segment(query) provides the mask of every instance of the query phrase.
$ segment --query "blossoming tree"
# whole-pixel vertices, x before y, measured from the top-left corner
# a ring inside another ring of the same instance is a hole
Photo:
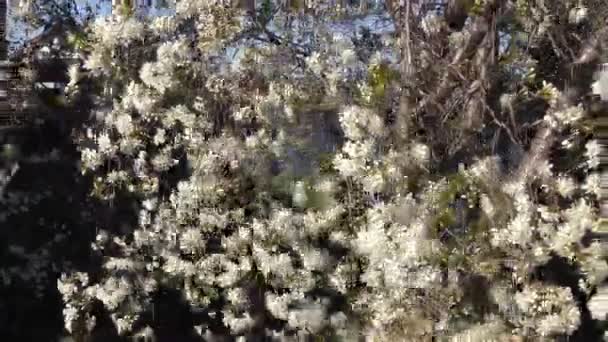
[[[90,123],[80,134],[83,173],[95,175],[92,195],[113,203],[137,203],[138,220],[118,229],[101,226],[92,250],[105,260],[101,272],[66,272],[57,283],[64,300],[65,328],[79,340],[95,334],[97,319],[92,304],[102,302],[121,335],[159,336],[158,295],[169,289],[180,293],[194,317],[192,329],[208,339],[225,334],[245,340],[272,338],[281,341],[307,336],[350,340],[362,335],[377,341],[422,341],[440,335],[476,341],[515,338],[554,338],[576,334],[584,320],[586,300],[608,271],[600,243],[584,241],[596,218],[595,203],[599,190],[597,142],[590,141],[585,98],[592,80],[587,71],[595,61],[577,61],[586,41],[602,38],[596,17],[565,1],[470,1],[462,25],[411,0],[389,5],[395,33],[383,38],[369,29],[342,35],[337,28],[349,18],[324,2],[306,3],[308,9],[286,11],[272,1],[259,2],[255,19],[234,8],[230,1],[176,1],[176,15],[151,19],[117,16],[100,19],[91,28],[91,40],[82,69],[72,69],[71,96],[92,96],[97,104]],[[97,85],[85,92],[77,86],[84,78]],[[534,55],[540,48],[554,59]]]

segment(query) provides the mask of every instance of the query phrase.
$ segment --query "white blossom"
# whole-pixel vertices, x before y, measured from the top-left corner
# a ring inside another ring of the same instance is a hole
[[[119,134],[126,136],[130,134],[133,131],[134,127],[133,125],[131,116],[127,114],[120,114],[122,115],[118,115],[115,121],[115,126]]]
[[[266,307],[271,314],[275,317],[279,319],[287,320],[289,312],[288,307],[289,304],[292,300],[288,294],[280,295],[276,295],[272,293],[266,293],[265,298],[265,303]]]
[[[557,190],[560,194],[562,196],[566,198],[572,197],[572,193],[576,190],[576,185],[573,179],[568,177],[565,177],[561,176],[563,177],[558,177],[557,182]]]
[[[377,193],[381,192],[384,188],[386,184],[384,177],[379,173],[375,173],[370,175],[363,177],[362,182],[364,190],[369,193]]]
[[[543,87],[540,92],[544,95],[552,108],[556,108],[557,102],[560,96],[560,93],[558,89],[552,84],[548,82],[544,81],[543,82]]]
[[[106,133],[100,133],[97,138],[97,142],[99,150],[101,153],[110,154],[112,151],[114,146],[113,145],[108,134]]]
[[[598,173],[590,173],[585,180],[585,184],[582,185],[583,190],[590,194],[597,196],[601,195],[600,194],[601,189],[600,174]]]
[[[202,234],[200,230],[195,228],[190,228],[184,232],[181,236],[180,241],[180,248],[184,251],[188,253],[194,253],[204,249],[205,245],[205,241]]]
[[[66,306],[63,310],[64,321],[65,323],[65,327],[68,332],[72,333],[75,322],[78,319],[79,315],[79,310],[74,307],[70,305],[66,305]]]
[[[68,70],[69,82],[66,87],[73,87],[77,84],[81,77],[80,70],[79,71],[80,67],[78,64],[74,64],[69,66]]]
[[[306,58],[306,62],[308,67],[316,74],[318,75],[322,73],[323,67],[322,63],[320,60],[320,56],[318,52],[314,52],[311,56]]]
[[[288,319],[288,324],[293,327],[305,329],[314,333],[320,330],[327,323],[327,319],[326,314],[324,307],[319,304],[314,303],[313,305],[312,303],[300,308],[294,309],[289,312]]]
[[[161,93],[174,86],[174,81],[171,74],[171,70],[164,65],[157,63],[145,63],[141,68],[139,75],[143,83],[152,88],[153,88]]]
[[[568,108],[564,110],[559,111],[554,114],[557,119],[561,124],[568,125],[578,121],[584,117],[584,111],[581,103],[577,106],[573,106]]]
[[[251,317],[247,311],[242,317],[238,317],[230,311],[224,311],[223,313],[224,315],[223,320],[226,325],[230,327],[231,331],[235,333],[242,333],[253,327],[254,321]]]
[[[440,31],[441,23],[441,18],[436,14],[430,11],[423,19],[422,22],[422,27],[424,31],[427,35],[431,35],[435,34]]]
[[[341,60],[342,64],[348,67],[349,66],[353,66],[357,61],[357,57],[355,52],[351,49],[346,49],[341,52]]]
[[[412,156],[416,162],[422,165],[424,165],[428,162],[430,155],[430,151],[428,147],[426,145],[422,144],[417,144],[413,146],[411,150]]]

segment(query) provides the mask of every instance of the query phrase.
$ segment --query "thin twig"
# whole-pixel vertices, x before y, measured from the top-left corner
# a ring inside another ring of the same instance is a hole
[[[484,103],[485,108],[491,116],[493,120],[493,122],[506,131],[509,137],[512,141],[514,143],[520,145],[521,143],[516,138],[510,128],[509,128],[502,122],[496,117],[496,114],[493,109],[490,108],[487,104],[488,103]]]

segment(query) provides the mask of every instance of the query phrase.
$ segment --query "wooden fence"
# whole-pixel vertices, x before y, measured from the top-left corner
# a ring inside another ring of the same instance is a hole
[[[19,96],[15,96],[15,89],[16,84],[19,80],[19,69],[21,65],[16,63],[12,63],[7,61],[0,61],[0,127],[9,127],[23,125],[27,120],[28,115],[25,110],[16,101],[22,98]]]

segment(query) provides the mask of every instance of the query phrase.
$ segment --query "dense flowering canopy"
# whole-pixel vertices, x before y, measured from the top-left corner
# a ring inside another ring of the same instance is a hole
[[[95,104],[90,121],[77,137],[83,174],[94,175],[93,195],[112,203],[136,203],[138,218],[123,229],[100,225],[92,250],[105,261],[98,273],[67,272],[57,281],[64,303],[65,330],[78,337],[97,329],[93,303],[100,301],[111,316],[120,334],[154,336],[148,313],[154,311],[156,295],[164,289],[177,290],[193,312],[205,312],[207,317],[195,323],[194,331],[207,338],[222,333],[243,338],[262,336],[282,341],[299,336],[352,337],[365,335],[376,341],[422,340],[427,336],[448,335],[461,340],[486,340],[519,336],[533,338],[573,335],[581,323],[581,298],[585,298],[608,274],[599,243],[583,244],[583,238],[597,219],[594,205],[599,193],[599,145],[586,137],[585,109],[579,97],[572,101],[561,87],[534,73],[534,61],[523,53],[501,52],[492,72],[508,74],[500,80],[506,85],[490,95],[489,71],[480,64],[491,57],[472,54],[467,62],[460,47],[472,43],[480,30],[476,20],[496,7],[494,0],[476,1],[470,15],[475,20],[458,32],[448,32],[439,14],[414,11],[422,17],[416,30],[396,18],[397,33],[382,36],[363,30],[346,35],[337,29],[346,16],[322,5],[289,12],[272,1],[264,1],[254,21],[226,1],[177,1],[175,15],[149,19],[118,15],[98,19],[90,28],[90,44],[81,68],[70,68],[71,81],[66,89],[70,98],[92,97]],[[479,132],[495,138],[522,154],[518,157],[484,146],[461,150],[468,154],[451,167],[443,164],[454,152]],[[552,283],[538,274],[557,259],[578,272],[578,284]],[[533,14],[548,21],[553,9],[512,0],[507,7],[511,16]],[[539,103],[543,110],[528,122],[513,108],[522,103]],[[421,48],[415,59],[419,74],[407,72],[408,40]],[[432,59],[454,58],[453,71],[439,76]],[[587,11],[571,12],[573,26],[586,21]],[[521,125],[534,134],[530,142],[512,131]],[[435,93],[426,91],[433,82],[420,75],[437,78]],[[552,24],[524,23],[550,30]],[[470,66],[459,76],[456,65]],[[84,81],[96,85],[83,90]],[[407,96],[421,101],[407,103]]]

